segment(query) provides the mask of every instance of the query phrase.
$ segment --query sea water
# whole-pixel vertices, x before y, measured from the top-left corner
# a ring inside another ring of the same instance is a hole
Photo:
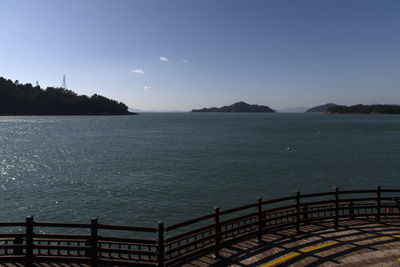
[[[138,116],[58,116],[0,117],[0,221],[23,221],[26,215],[34,215],[37,221],[78,222],[89,222],[90,218],[97,216],[102,223],[143,226],[155,226],[158,220],[162,220],[168,225],[212,212],[214,205],[224,209],[255,202],[257,197],[268,199],[291,195],[297,190],[306,193],[321,191],[331,191],[335,185],[342,189],[373,189],[378,184],[385,188],[400,188],[400,116],[392,115],[267,114],[179,113],[146,113]]]

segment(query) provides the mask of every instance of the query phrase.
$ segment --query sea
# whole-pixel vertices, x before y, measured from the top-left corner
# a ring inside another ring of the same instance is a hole
[[[257,197],[269,199],[293,195],[297,190],[303,193],[330,191],[336,186],[341,190],[372,189],[378,184],[385,188],[400,188],[400,115],[361,115],[253,113],[145,113],[135,116],[0,116],[0,222],[24,221],[26,216],[33,215],[36,221],[71,222],[89,223],[91,218],[97,217],[100,223],[154,227],[159,220],[168,225],[210,213],[218,206],[221,210],[256,202]]]

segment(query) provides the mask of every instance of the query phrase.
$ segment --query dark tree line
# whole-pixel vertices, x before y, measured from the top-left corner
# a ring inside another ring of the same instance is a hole
[[[348,106],[335,106],[328,109],[326,113],[344,114],[348,113],[359,114],[400,114],[400,106],[396,105],[366,105],[358,104],[360,105]]]
[[[49,87],[41,90],[40,86],[33,86],[29,83],[25,84],[21,84],[17,81],[14,82],[0,77],[0,115],[114,115],[133,114],[128,112],[128,108],[124,103],[115,101],[99,95],[95,94],[90,97],[83,95],[78,95],[73,91],[60,88]]]

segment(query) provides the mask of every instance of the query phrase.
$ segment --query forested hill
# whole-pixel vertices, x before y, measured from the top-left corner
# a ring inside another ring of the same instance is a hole
[[[25,84],[21,84],[17,81],[14,82],[0,77],[0,115],[122,115],[135,114],[128,111],[128,107],[124,104],[96,94],[90,97],[83,95],[77,95],[75,92],[61,88],[49,87],[41,90],[40,86],[33,86],[29,83]]]
[[[272,113],[277,111],[273,110],[267,106],[257,105],[250,105],[244,102],[238,102],[228,106],[224,106],[220,108],[212,107],[214,108],[206,108],[195,110],[197,109],[195,109],[190,112],[263,112]]]
[[[360,105],[346,106],[337,106],[329,108],[326,113],[331,114],[400,114],[400,106],[398,105],[366,105],[358,104]]]
[[[337,104],[331,103],[326,103],[328,104],[320,105],[309,109],[305,112],[325,112],[330,108],[337,106]]]

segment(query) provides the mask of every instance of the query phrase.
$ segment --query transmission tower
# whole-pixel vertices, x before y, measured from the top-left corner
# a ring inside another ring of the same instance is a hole
[[[63,78],[62,88],[66,90],[67,89],[66,76],[64,73]]]

